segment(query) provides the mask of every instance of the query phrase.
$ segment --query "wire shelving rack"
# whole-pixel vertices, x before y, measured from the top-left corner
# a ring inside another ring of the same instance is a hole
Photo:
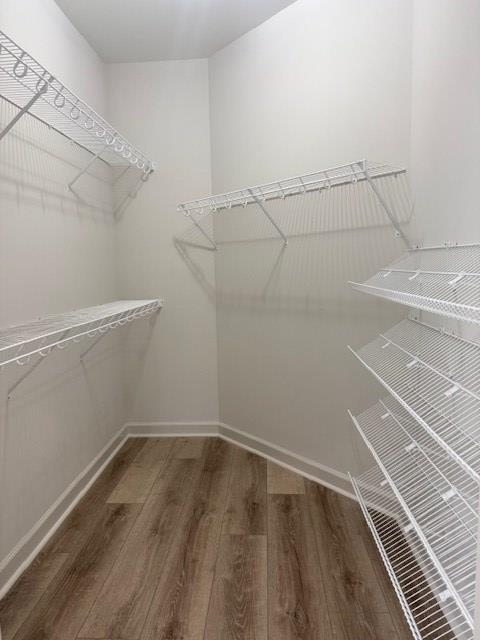
[[[0,330],[0,368],[6,365],[14,363],[21,366],[28,364],[35,355],[37,363],[54,351],[63,349],[86,338],[94,338],[99,339],[109,331],[138,319],[147,317],[159,311],[163,305],[163,301],[158,299],[150,300],[131,300],[114,302],[57,315],[45,317],[34,321],[15,325]]]
[[[474,636],[472,624],[452,594],[451,590],[428,551],[418,532],[401,506],[380,468],[376,467],[356,478],[351,478],[356,495],[397,594],[415,640],[472,640]]]
[[[411,317],[385,332],[357,351],[350,349],[391,395],[352,420],[376,460],[378,468],[352,481],[361,506],[396,589],[415,638],[473,639],[477,574],[480,470],[480,344],[448,330]],[[460,333],[464,322],[480,324],[480,243],[410,248],[404,256],[363,283],[349,283],[358,290],[411,307],[458,320]],[[418,589],[441,618],[422,627],[425,603],[417,606]],[[418,579],[418,567],[428,559],[429,564]],[[403,514],[399,517],[391,503],[395,498]],[[387,501],[380,488],[391,491]]]
[[[450,245],[412,249],[397,261],[381,270],[364,283],[350,282],[355,289],[402,304],[438,314],[475,323],[480,323],[480,244]]]
[[[362,363],[456,462],[462,466],[476,481],[480,481],[480,396],[477,386],[478,370],[473,365],[479,356],[480,347],[466,340],[417,321],[405,320],[357,351],[352,351]]]
[[[38,119],[91,153],[93,157],[87,168],[93,160],[100,158],[112,167],[134,167],[142,172],[142,179],[146,180],[154,168],[154,163],[130,143],[110,124],[86,103],[54,76],[32,56],[18,45],[4,32],[0,31],[0,95],[19,109],[18,113],[0,132],[0,141],[24,114],[28,113]]]
[[[398,168],[382,163],[368,161],[364,159],[353,162],[294,177],[276,180],[272,182],[205,197],[178,204],[178,211],[190,218],[213,247],[217,248],[214,238],[208,236],[198,222],[195,217],[241,207],[245,208],[250,205],[256,205],[268,219],[279,235],[287,245],[287,238],[277,222],[268,210],[268,204],[276,200],[283,200],[293,197],[336,187],[364,182],[368,183],[386,214],[397,235],[403,239],[406,245],[411,246],[400,225],[398,217],[377,186],[378,179],[405,174],[407,169]]]
[[[477,539],[477,513],[479,485],[433,441],[428,442],[428,434],[420,435],[420,442],[413,437],[418,431],[412,427],[410,416],[399,405],[391,404],[389,408],[381,401],[376,405],[357,417],[352,416],[354,424],[373,454],[391,489],[409,519],[408,530],[413,527],[447,586],[449,593],[472,627],[475,601],[475,582]]]

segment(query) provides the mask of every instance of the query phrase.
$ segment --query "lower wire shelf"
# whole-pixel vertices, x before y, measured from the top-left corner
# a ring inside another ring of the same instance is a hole
[[[65,348],[86,338],[100,337],[109,331],[138,319],[147,317],[159,311],[163,305],[163,299],[149,299],[147,300],[123,300],[77,310],[53,316],[49,316],[32,321],[0,329],[0,368],[8,364],[15,363],[22,366],[30,362],[33,357],[44,358],[55,350]]]
[[[452,597],[473,626],[477,545],[477,513],[479,493],[478,483],[460,466],[442,450],[434,440],[414,422],[408,413],[394,401],[390,400],[388,407],[384,400],[357,417],[351,416],[354,424],[375,458],[392,491],[447,585]]]
[[[362,510],[399,599],[410,628],[416,640],[474,640],[473,625],[458,605],[443,577],[427,551],[415,528],[396,497],[379,467],[376,467],[356,478],[351,477],[352,484]]]

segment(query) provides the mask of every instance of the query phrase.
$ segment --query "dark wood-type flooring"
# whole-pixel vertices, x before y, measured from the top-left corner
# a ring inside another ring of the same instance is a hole
[[[411,640],[411,635],[359,509],[354,502],[248,452],[216,438],[129,439],[49,543],[0,604],[0,618],[4,640],[342,640]]]

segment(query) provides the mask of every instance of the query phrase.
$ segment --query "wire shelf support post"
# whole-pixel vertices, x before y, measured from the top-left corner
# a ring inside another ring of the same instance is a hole
[[[286,236],[279,226],[270,214],[263,203],[260,200],[253,192],[249,187],[248,192],[254,201],[265,215],[274,227],[283,240],[286,247],[287,243],[288,245],[288,240]]]
[[[398,237],[402,239],[408,249],[412,247],[410,242],[400,226],[396,216],[372,178],[369,171],[367,160],[363,159],[359,164],[371,189],[380,203],[392,225]]]
[[[25,114],[27,114],[40,97],[46,92],[48,88],[48,84],[44,81],[39,80],[36,88],[36,92],[27,103],[24,107],[22,107],[16,115],[12,119],[2,130],[0,133],[0,142]],[[50,76],[49,81],[53,80],[53,76]]]

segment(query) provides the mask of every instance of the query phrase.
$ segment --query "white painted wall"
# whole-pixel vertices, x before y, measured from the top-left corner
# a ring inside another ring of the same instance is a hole
[[[63,80],[69,88],[73,90],[100,113],[104,112],[106,95],[103,64],[97,54],[59,8],[54,0],[31,0],[21,5],[13,0],[3,0],[0,4],[0,21],[1,29],[53,73]]]
[[[189,226],[176,210],[178,202],[211,191],[209,119],[208,70],[207,60],[125,64],[107,65],[111,121],[158,163],[158,168],[120,218],[116,227],[120,292],[122,297],[165,297],[166,303],[155,328],[143,365],[136,366],[137,354],[133,354],[127,380],[130,401],[129,420],[136,422],[179,422],[218,421],[218,409],[215,303],[213,290],[206,293],[190,270],[188,257],[182,248],[175,245],[174,236],[181,235]],[[195,255],[208,278],[213,278],[213,258],[211,253],[195,250]]]
[[[87,161],[86,154],[30,118],[24,118],[0,144],[0,326],[45,315],[106,302],[117,298],[113,219],[103,206],[81,204],[64,186]],[[4,368],[0,379],[0,589],[10,570],[5,563],[8,555],[111,438],[124,421],[122,383],[117,336],[107,338],[89,358],[85,368],[80,365],[79,354],[84,344],[53,354],[21,385],[7,404],[5,391],[25,370],[15,366]],[[0,2],[0,26],[12,37],[97,108],[104,111],[106,94],[103,82],[103,66],[96,55],[63,15],[52,0],[30,0],[27,8],[12,0]],[[108,203],[112,194],[100,179],[101,171],[96,176],[79,183],[90,203]],[[5,122],[16,112],[0,100],[0,121]]]
[[[403,315],[400,309],[350,292],[346,280],[366,277],[401,252],[402,247],[378,211],[369,219],[365,204],[366,193],[349,189],[271,210],[292,234],[298,234],[281,255],[281,242],[264,238],[272,235],[260,213],[249,210],[217,218],[215,233],[219,240],[241,239],[245,241],[222,244],[216,257],[220,403],[221,421],[341,471],[356,471],[366,463],[364,450],[358,448],[346,409],[363,410],[379,396],[380,389],[345,350],[347,342],[359,347]],[[409,161],[412,3],[405,0],[338,0],[300,0],[213,56],[210,61],[210,83],[213,190],[217,192],[319,169],[365,157],[405,166]]]
[[[480,211],[478,193],[480,181],[480,3],[476,0],[416,0],[414,7],[412,101],[412,130],[411,171],[416,201],[416,215],[419,225],[419,235],[425,245],[446,242],[475,242],[480,240]]]

